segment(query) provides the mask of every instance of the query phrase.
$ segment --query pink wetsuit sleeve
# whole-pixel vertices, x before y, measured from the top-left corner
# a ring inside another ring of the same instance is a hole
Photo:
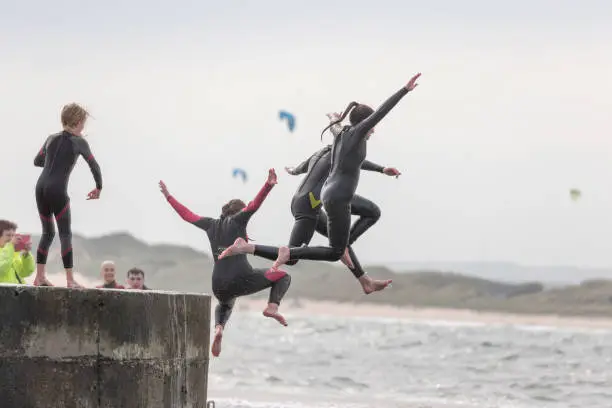
[[[202,218],[177,201],[173,196],[167,196],[167,200],[173,208],[179,215],[184,220],[191,223],[195,223]]]
[[[265,199],[274,186],[266,182],[254,199],[250,202],[248,204],[242,211],[232,217],[237,222],[246,225],[250,219],[250,218],[260,207]]]
[[[243,212],[256,212],[260,207],[272,189],[273,185],[266,182],[253,200],[249,202],[247,206],[243,210]]]

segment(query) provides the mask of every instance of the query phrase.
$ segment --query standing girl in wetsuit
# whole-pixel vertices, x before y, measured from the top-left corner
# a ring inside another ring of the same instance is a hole
[[[224,327],[231,315],[235,302],[238,297],[254,294],[267,288],[271,288],[268,305],[263,312],[264,316],[273,318],[286,327],[288,323],[278,310],[281,301],[289,288],[291,279],[287,273],[276,269],[253,269],[245,255],[238,256],[223,260],[217,259],[220,249],[230,245],[238,238],[248,239],[246,231],[247,224],[252,216],[259,208],[277,181],[275,170],[270,168],[267,181],[253,201],[246,205],[240,199],[233,199],[223,206],[221,216],[217,219],[197,215],[178,202],[169,192],[163,181],[159,183],[161,191],[175,211],[186,221],[205,231],[209,239],[214,262],[212,278],[212,290],[219,303],[215,309],[215,336],[211,351],[214,356],[218,356],[221,351],[221,344]]]
[[[291,260],[306,259],[334,262],[340,260],[345,253],[349,244],[351,223],[351,205],[359,180],[361,166],[365,159],[367,151],[367,141],[374,130],[374,126],[384,118],[389,112],[404,96],[418,85],[416,81],[421,74],[417,74],[403,87],[386,101],[375,111],[368,106],[352,101],[344,111],[340,119],[326,127],[323,132],[343,120],[348,114],[351,126],[346,126],[340,134],[334,140],[331,151],[331,170],[321,192],[321,199],[328,218],[328,226],[329,246],[306,246],[295,248],[284,247],[278,248],[278,257],[272,268],[277,268]],[[248,252],[251,248],[241,242],[237,242],[225,251],[220,258]]]
[[[49,249],[55,236],[55,228],[52,217],[55,217],[61,245],[61,253],[63,265],[66,272],[67,287],[76,288],[83,287],[74,280],[70,200],[67,192],[67,188],[70,176],[78,158],[82,156],[88,164],[93,176],[96,186],[87,196],[88,200],[99,198],[102,187],[102,178],[100,168],[91,151],[88,142],[83,138],[82,133],[89,114],[85,109],[77,104],[73,103],[63,107],[61,114],[61,119],[63,131],[48,137],[34,160],[34,165],[43,168],[36,185],[35,192],[37,206],[42,225],[42,232],[37,251],[37,269],[34,285],[41,286],[52,286],[46,277],[46,263]]]

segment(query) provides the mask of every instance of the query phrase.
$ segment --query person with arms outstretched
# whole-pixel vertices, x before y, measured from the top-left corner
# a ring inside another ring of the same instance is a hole
[[[328,218],[328,230],[329,246],[306,246],[291,248],[285,246],[278,249],[278,256],[272,267],[276,268],[292,260],[307,259],[334,262],[340,260],[347,251],[350,239],[351,221],[351,205],[359,180],[361,168],[367,153],[367,141],[374,132],[374,128],[407,93],[415,89],[420,74],[417,74],[403,87],[386,101],[375,111],[367,105],[351,102],[344,111],[340,118],[326,127],[322,133],[339,123],[348,116],[351,125],[344,127],[339,135],[334,138],[331,150],[331,169],[321,191],[321,200]],[[250,248],[241,242],[235,242],[232,246],[227,248],[219,259],[249,252]]]
[[[82,135],[89,113],[82,107],[74,102],[63,107],[61,114],[61,119],[63,131],[49,136],[34,159],[34,166],[43,168],[36,185],[35,192],[36,201],[40,219],[42,224],[42,232],[37,251],[37,267],[34,285],[41,286],[52,286],[46,277],[46,264],[49,249],[55,236],[54,216],[59,233],[62,260],[66,275],[67,288],[83,288],[75,280],[73,274],[73,256],[70,200],[67,189],[70,176],[79,156],[83,157],[89,166],[95,182],[95,187],[87,196],[87,200],[99,199],[102,188],[102,177],[100,168],[91,151],[88,143]]]
[[[327,217],[318,198],[331,166],[331,145],[328,145],[295,167],[284,167],[288,174],[293,175],[306,174],[293,197],[291,203],[291,211],[295,220],[289,240],[290,248],[309,244],[316,231],[327,238]],[[363,197],[355,195],[351,204],[351,213],[360,217],[353,225],[347,250],[341,259],[359,282],[364,293],[368,294],[385,289],[392,281],[373,279],[365,273],[351,246],[363,233],[377,222],[380,217],[380,209],[375,203]],[[274,260],[278,257],[278,250],[274,247],[250,244],[240,238],[234,243],[238,246],[246,246],[246,253],[254,254],[267,259]],[[395,168],[382,166],[365,160],[361,166],[362,170],[373,171],[396,177],[402,174]],[[331,128],[333,136],[337,136],[343,128],[339,124]],[[339,118],[340,114],[327,114],[330,120],[335,121]],[[293,266],[299,260],[291,260],[286,263]]]
[[[291,279],[290,275],[277,269],[255,269],[249,263],[246,255],[237,256],[226,259],[217,259],[221,249],[230,245],[238,238],[248,239],[246,230],[249,220],[259,208],[278,180],[274,169],[269,169],[267,181],[254,199],[246,206],[242,200],[232,199],[222,207],[221,216],[216,219],[197,215],[178,202],[169,192],[164,182],[159,182],[160,190],[170,204],[182,219],[205,231],[209,239],[214,262],[212,278],[212,290],[218,301],[215,311],[215,334],[211,351],[214,356],[218,356],[221,351],[221,345],[224,328],[231,315],[235,302],[238,297],[250,295],[261,291],[270,287],[270,293],[267,306],[263,312],[264,316],[273,318],[281,324],[287,326],[286,320],[279,312],[279,306],[290,285]]]

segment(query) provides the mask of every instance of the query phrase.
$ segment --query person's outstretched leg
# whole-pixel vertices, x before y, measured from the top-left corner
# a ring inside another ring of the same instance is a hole
[[[345,257],[345,261],[352,266],[350,259],[348,259],[348,253],[347,249],[349,237],[351,217],[350,210],[350,203],[342,201],[325,201],[324,208],[327,214],[328,222],[327,226],[329,245],[328,247],[318,246],[306,246],[298,248],[293,248],[283,247],[279,248],[279,257],[272,266],[276,268],[284,264],[289,260],[298,259],[318,260],[331,262],[335,262]]]
[[[350,254],[350,246],[348,246],[340,259],[340,261],[355,275],[356,272],[360,277],[364,273],[360,265],[355,265],[355,260]],[[324,211],[320,211],[318,215],[315,230],[320,234],[324,236],[329,239],[328,230],[328,225],[329,223],[327,215]]]
[[[235,298],[231,299],[224,299],[224,301],[220,300],[215,309],[215,333],[213,343],[211,347],[211,352],[213,356],[218,357],[221,352],[221,347],[224,328],[232,313],[235,302]]]
[[[304,245],[308,245],[312,239],[317,225],[318,219],[312,216],[300,216],[298,215],[290,236],[289,245],[290,248],[296,247],[300,247]],[[296,259],[287,261],[286,265],[294,265],[299,261]],[[318,214],[322,213],[319,209]]]
[[[337,203],[324,203],[329,222],[328,228],[329,234],[329,246],[305,246],[296,248],[282,247],[278,248],[274,247],[267,247],[271,251],[278,250],[278,257],[274,263],[272,269],[277,268],[291,260],[296,260],[303,259],[335,262],[345,256],[346,261],[350,264],[347,248],[350,231],[350,203],[340,201]],[[255,245],[246,243],[243,239],[238,238],[233,245],[229,247],[219,255],[218,259],[222,259],[229,256],[240,254],[249,253],[254,254],[255,250]]]
[[[373,202],[361,196],[355,194],[351,203],[351,213],[360,217],[352,226],[349,239],[349,246],[353,244],[356,240],[379,220],[381,213],[380,208]]]
[[[255,244],[250,244],[242,238],[237,238],[233,245],[229,246],[219,255],[219,259],[234,255],[246,253],[274,261],[278,258],[278,247]],[[289,247],[299,247],[310,242],[314,234],[317,223],[317,219],[310,217],[297,217],[292,230],[289,243]],[[285,264],[290,265],[294,265],[299,261],[295,260],[290,260]]]
[[[279,306],[290,285],[291,278],[286,272],[276,269],[251,269],[240,274],[231,281],[227,289],[228,293],[235,297],[247,296],[261,291],[268,288],[271,288],[269,300],[267,307],[263,311],[264,316],[273,318],[284,326],[288,326],[286,320],[278,311]]]
[[[341,259],[342,263],[345,264],[357,279],[365,273],[362,269],[356,257],[351,256],[351,249],[349,245],[346,249],[345,253]],[[320,234],[328,238],[328,219],[326,213],[323,211],[321,211],[318,217],[316,227],[316,231]]]
[[[351,233],[349,239],[349,250],[352,252],[352,245],[356,240],[379,220],[381,215],[381,210],[374,202],[359,195],[354,195],[351,205],[351,214],[361,216],[353,225],[351,229]],[[392,280],[385,280],[373,279],[366,274],[358,278],[365,294],[369,294],[373,292],[380,291],[388,287],[392,282]],[[351,258],[356,262],[356,257],[353,252]]]
[[[288,290],[291,282],[291,276],[283,271],[273,270],[268,270],[264,272],[266,278],[273,281],[269,296],[268,305],[263,312],[264,316],[273,318],[286,327],[287,323],[285,319],[278,311],[281,301]]]
[[[55,236],[55,226],[53,220],[52,210],[43,192],[43,188],[37,186],[36,191],[36,202],[42,227],[42,231],[37,250],[36,260],[37,264],[36,269],[36,276],[34,282],[34,286],[53,286],[48,280],[46,276],[46,265],[48,253]]]
[[[353,266],[347,266],[354,276],[359,282],[365,295],[373,292],[380,291],[384,289],[392,283],[392,280],[381,280],[373,279],[365,273],[351,245],[348,245],[348,253],[352,262]],[[325,213],[322,211],[318,221],[316,231],[322,235],[327,236],[327,218]]]
[[[70,200],[68,196],[64,196],[54,202],[54,212],[60,239],[61,247],[61,253],[63,265],[66,273],[66,279],[67,287],[72,288],[82,288],[84,287],[75,281],[73,273],[73,253],[72,242],[71,221]]]

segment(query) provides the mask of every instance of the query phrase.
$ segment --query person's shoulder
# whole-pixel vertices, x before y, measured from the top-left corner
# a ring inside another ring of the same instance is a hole
[[[330,152],[332,148],[332,146],[330,143],[319,150],[316,154],[317,156],[321,156],[326,154]]]
[[[344,125],[342,129],[338,136],[342,135],[342,134],[350,131],[355,129],[355,127],[350,125]]]
[[[82,136],[78,136],[70,134],[69,136],[70,140],[79,145],[84,146],[88,145],[88,143],[86,139]]]
[[[220,219],[220,224],[219,222],[218,228],[236,228],[236,226],[239,226],[243,224],[243,218],[241,218],[247,208],[248,207],[244,207],[243,209],[231,215],[224,218]]]
[[[49,143],[61,136],[62,136],[63,132],[57,132],[47,136],[47,137],[45,140],[46,145],[49,145]]]
[[[322,148],[313,153],[309,160],[308,167],[309,165],[309,170],[323,157],[332,149],[330,148],[329,150],[327,146],[326,146]]]
[[[70,141],[71,141],[76,153],[83,153],[88,151],[89,149],[89,145],[87,141],[82,136],[70,135]]]
[[[204,230],[208,232],[209,231],[213,228],[217,228],[228,217],[220,218],[215,218],[203,216],[201,216],[198,220],[195,225],[199,226],[200,227]]]

